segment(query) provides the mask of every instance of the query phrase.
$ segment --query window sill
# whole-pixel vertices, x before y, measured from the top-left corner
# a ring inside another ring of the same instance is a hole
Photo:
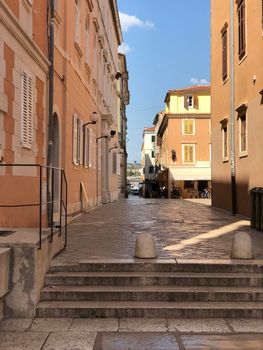
[[[222,85],[226,85],[227,81],[228,83],[229,77],[228,76],[222,81]]]
[[[247,58],[247,53],[240,59],[239,60],[239,65],[241,65],[243,61]]]
[[[241,152],[239,154],[239,158],[244,158],[248,157],[248,152],[246,151]]]
[[[224,157],[226,158],[223,158],[222,162],[223,160],[223,163],[228,163],[229,162],[229,158],[228,157]]]

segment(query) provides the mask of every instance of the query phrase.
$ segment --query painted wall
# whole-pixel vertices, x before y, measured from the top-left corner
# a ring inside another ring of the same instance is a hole
[[[234,60],[235,78],[235,110],[243,104],[247,104],[247,140],[248,146],[246,155],[241,155],[240,150],[240,120],[235,112],[235,144],[236,154],[235,158],[236,168],[237,196],[237,209],[238,213],[249,216],[250,212],[249,189],[259,186],[263,186],[261,171],[261,166],[263,159],[262,119],[263,111],[262,99],[260,92],[263,88],[263,68],[261,63],[263,58],[262,23],[262,2],[259,0],[246,0],[246,54],[240,61],[238,55],[238,29],[237,6],[235,2],[235,21],[234,25],[235,31],[235,56]],[[228,5],[219,0],[212,0],[211,5],[211,50],[212,64],[211,68],[212,76],[212,138],[213,150],[212,169],[213,191],[213,205],[224,209],[231,210],[231,184],[230,153],[230,90],[229,71],[230,67],[229,44],[229,29],[230,11]],[[224,82],[222,79],[222,54],[221,31],[225,24],[228,23],[228,77]],[[228,122],[228,159],[223,159],[222,138],[222,127],[220,122],[225,118]],[[252,79],[255,75],[255,81]]]

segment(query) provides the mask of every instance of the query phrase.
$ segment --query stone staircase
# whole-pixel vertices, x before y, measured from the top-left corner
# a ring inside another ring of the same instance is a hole
[[[130,260],[110,260],[101,262],[101,260],[86,260],[77,264],[67,265],[53,265],[45,278],[45,285],[42,290],[40,300],[36,311],[37,317],[112,318],[142,317],[151,318],[253,318],[263,318],[263,262],[233,263],[229,261],[197,261],[182,260],[178,263],[174,260],[158,260],[150,262],[141,262]]]

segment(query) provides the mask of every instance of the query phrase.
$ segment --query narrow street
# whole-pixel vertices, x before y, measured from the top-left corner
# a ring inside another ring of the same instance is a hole
[[[146,199],[131,195],[128,200],[123,200],[99,207],[77,218],[69,225],[68,246],[53,262],[55,264],[77,262],[83,259],[103,259],[107,258],[118,259],[129,259],[133,258],[136,235],[141,232],[149,232],[153,234],[156,240],[159,258],[194,259],[229,259],[233,234],[237,231],[243,231],[251,233],[254,243],[256,259],[263,259],[263,236],[260,232],[250,229],[249,221],[240,217],[234,217],[227,212],[213,208],[208,205],[210,200],[204,199],[196,200],[152,199]]]

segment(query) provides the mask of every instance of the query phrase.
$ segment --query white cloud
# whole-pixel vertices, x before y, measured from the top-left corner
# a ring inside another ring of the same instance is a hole
[[[135,16],[133,16],[120,12],[119,13],[121,24],[122,30],[125,32],[127,32],[130,28],[135,27],[146,27],[150,28],[154,27],[154,23],[153,23],[149,21],[143,21],[137,17]]]
[[[118,52],[122,54],[126,54],[131,51],[131,49],[129,45],[126,43],[124,42],[119,46],[118,51]]]
[[[191,78],[190,81],[191,84],[198,85],[209,85],[210,83],[207,79],[203,78],[199,79],[195,78]]]

